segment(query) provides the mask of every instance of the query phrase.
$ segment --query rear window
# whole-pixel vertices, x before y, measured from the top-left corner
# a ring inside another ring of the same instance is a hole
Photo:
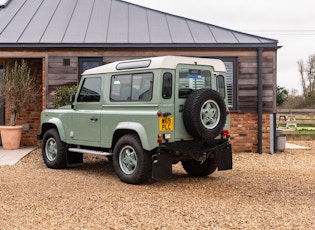
[[[194,90],[204,88],[210,88],[211,86],[211,74],[209,70],[191,69],[189,69],[183,68],[179,70],[179,97],[181,98],[185,98]]]

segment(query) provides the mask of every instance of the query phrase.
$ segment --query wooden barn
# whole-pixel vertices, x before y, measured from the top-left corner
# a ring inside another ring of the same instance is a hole
[[[231,112],[231,127],[233,152],[274,152],[274,141],[273,114],[276,110],[276,82],[278,41],[271,39],[244,33],[150,9],[119,0],[5,0],[0,2],[0,73],[5,62],[14,60],[25,59],[31,64],[32,71],[37,77],[37,83],[42,86],[42,95],[38,97],[37,103],[30,105],[26,112],[20,115],[18,119],[18,124],[27,124],[23,132],[22,145],[38,146],[40,144],[36,139],[36,135],[39,131],[41,109],[52,107],[52,100],[56,86],[77,84],[83,71],[92,67],[119,60],[166,55],[175,55],[218,58],[224,61],[228,71],[229,108]],[[0,114],[0,123],[4,124],[9,115],[5,116],[5,107],[2,103]]]

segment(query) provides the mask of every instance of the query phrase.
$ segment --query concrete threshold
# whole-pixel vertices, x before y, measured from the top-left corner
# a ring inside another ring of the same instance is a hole
[[[0,148],[0,165],[14,165],[25,156],[31,152],[36,148],[34,147],[22,147],[18,149],[14,150],[4,150],[1,146]]]

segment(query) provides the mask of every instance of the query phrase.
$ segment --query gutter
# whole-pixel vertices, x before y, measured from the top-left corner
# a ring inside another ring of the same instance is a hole
[[[282,47],[274,43],[225,43],[169,43],[0,43],[0,48],[248,48],[255,49],[259,48],[270,49],[278,49]]]

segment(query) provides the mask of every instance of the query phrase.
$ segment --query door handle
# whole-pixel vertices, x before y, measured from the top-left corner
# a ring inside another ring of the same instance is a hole
[[[182,113],[183,111],[184,105],[179,105],[179,113]]]
[[[93,123],[98,121],[98,119],[94,117],[90,118],[90,119]]]

